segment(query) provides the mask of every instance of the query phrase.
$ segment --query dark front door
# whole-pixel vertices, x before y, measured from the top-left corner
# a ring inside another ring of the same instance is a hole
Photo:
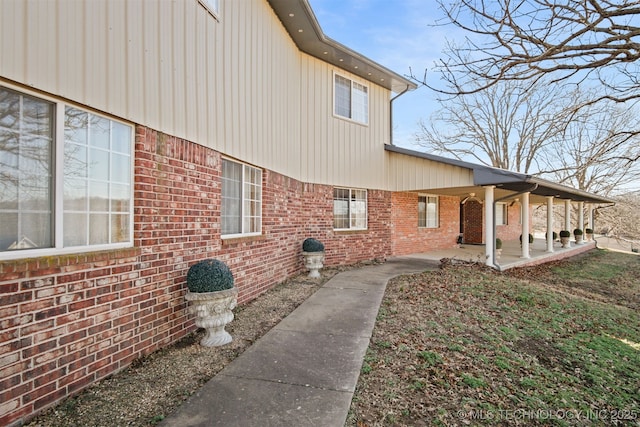
[[[462,227],[463,239],[464,243],[473,244],[483,244],[483,205],[475,200],[468,200],[467,202],[461,205]]]

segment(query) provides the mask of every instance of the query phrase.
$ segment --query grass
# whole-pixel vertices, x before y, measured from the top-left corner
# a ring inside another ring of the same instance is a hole
[[[640,318],[637,304],[640,288],[640,257],[604,251],[594,251],[580,258],[508,273],[498,273],[479,267],[453,266],[434,272],[395,279],[389,283],[372,340],[375,356],[369,360],[370,372],[360,378],[347,425],[496,425],[597,425],[638,425],[640,421]],[[394,395],[392,402],[378,397]]]

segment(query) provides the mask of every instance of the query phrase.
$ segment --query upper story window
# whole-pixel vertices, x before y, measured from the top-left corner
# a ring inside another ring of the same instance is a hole
[[[427,228],[438,228],[439,224],[438,205],[438,196],[424,196],[422,195],[418,197],[418,227]]]
[[[343,230],[356,229],[363,230],[367,228],[367,190],[340,188],[334,188],[334,229],[339,230]]]
[[[364,124],[368,124],[368,87],[337,74],[334,74],[334,115],[346,118]]]
[[[219,17],[220,7],[220,0],[199,0],[201,4],[203,4],[216,18]]]
[[[132,126],[59,102],[44,99],[4,87],[0,88],[0,259],[13,259],[21,257],[132,246],[132,233]]]
[[[223,158],[222,173],[221,235],[225,237],[234,237],[246,235],[257,235],[261,233],[261,207],[262,173],[260,169]]]

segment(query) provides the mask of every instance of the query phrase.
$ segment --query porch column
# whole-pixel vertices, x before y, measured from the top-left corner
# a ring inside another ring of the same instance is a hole
[[[553,243],[553,202],[554,196],[547,196],[547,248],[546,252],[554,252]]]
[[[578,228],[584,232],[584,202],[580,201],[578,204],[579,207]],[[583,236],[583,241],[582,239],[581,243],[585,243],[585,239]]]
[[[521,258],[530,259],[529,234],[529,197],[531,193],[527,192],[522,194],[521,212],[522,216],[522,253]]]
[[[494,185],[485,187],[485,199],[484,203],[485,209],[485,243],[486,265],[493,267],[495,263],[494,255],[495,251],[494,221]]]
[[[570,232],[572,232],[571,227],[571,200],[568,199],[564,201],[565,203],[565,227],[564,229]]]
[[[594,209],[592,204],[589,204],[588,207],[588,221],[589,227],[587,228],[591,228],[594,232],[595,234],[594,225]]]

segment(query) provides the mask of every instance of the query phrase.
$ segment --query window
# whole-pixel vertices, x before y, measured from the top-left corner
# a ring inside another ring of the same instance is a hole
[[[334,229],[342,230],[343,229],[367,229],[367,191],[354,189],[335,188],[333,196],[334,200]]]
[[[350,119],[360,123],[368,124],[368,87],[334,73],[334,114],[338,116]]]
[[[255,235],[261,233],[261,204],[262,170],[223,158],[222,173],[222,208],[221,217],[222,227],[221,234],[226,237],[233,237],[243,235]]]
[[[202,4],[216,17],[220,16],[219,15],[220,4],[220,0],[199,0],[201,4]]]
[[[132,242],[132,127],[128,125],[62,103],[43,99],[0,86],[0,257],[5,258],[17,258],[11,252],[20,252],[20,256],[30,255],[23,251],[52,249],[58,252],[72,252],[68,248],[86,248],[90,249],[131,246]]]
[[[427,228],[438,228],[439,224],[438,205],[438,196],[418,196],[418,227]]]
[[[508,211],[507,204],[505,203],[497,203],[496,206],[496,210],[495,214],[496,220],[496,225],[507,225]]]

